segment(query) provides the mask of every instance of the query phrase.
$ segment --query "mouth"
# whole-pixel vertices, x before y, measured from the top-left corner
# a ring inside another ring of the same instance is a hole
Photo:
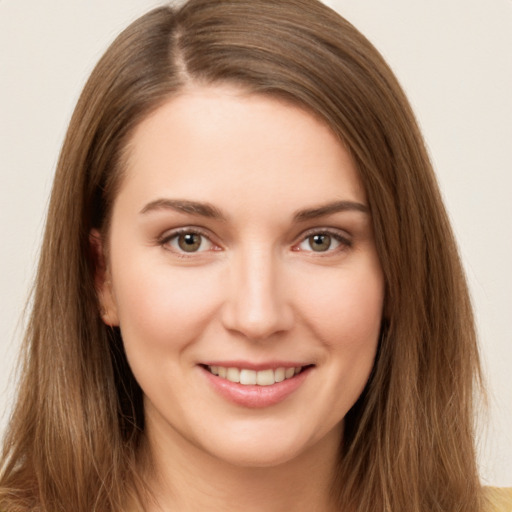
[[[200,365],[215,376],[233,383],[236,383],[247,386],[270,386],[291,379],[314,365],[280,367],[257,370],[239,367],[211,365]]]
[[[236,405],[246,408],[263,408],[275,405],[285,400],[299,389],[311,373],[315,365],[313,364],[299,366],[294,363],[282,364],[255,365],[248,363],[237,363],[233,362],[225,363],[216,362],[212,364],[203,364],[199,365],[213,390],[217,392],[220,396]]]

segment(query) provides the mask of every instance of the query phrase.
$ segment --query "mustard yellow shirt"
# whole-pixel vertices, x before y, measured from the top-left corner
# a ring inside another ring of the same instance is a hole
[[[512,488],[503,488],[488,487],[486,490],[486,496],[488,500],[489,505],[488,512],[512,512]]]
[[[485,487],[485,495],[488,501],[488,512],[512,512],[512,488]],[[136,512],[137,508],[128,508],[127,510],[130,512]]]

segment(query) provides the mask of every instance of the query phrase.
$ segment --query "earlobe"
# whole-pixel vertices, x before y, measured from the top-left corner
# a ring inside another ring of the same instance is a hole
[[[119,325],[116,301],[115,301],[110,273],[105,252],[105,245],[102,236],[98,230],[92,229],[89,235],[90,248],[93,260],[94,268],[94,277],[95,287],[99,305],[99,313],[103,321],[106,325],[114,327]]]

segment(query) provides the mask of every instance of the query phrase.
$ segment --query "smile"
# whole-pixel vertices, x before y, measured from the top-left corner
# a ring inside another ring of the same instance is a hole
[[[279,367],[275,369],[254,370],[242,368],[217,366],[206,366],[206,368],[214,375],[231,382],[246,385],[270,386],[276,383],[282,382],[293,377],[301,372],[303,368],[302,366],[296,367]]]
[[[263,408],[277,404],[285,400],[299,389],[315,368],[315,364],[310,364],[294,366],[298,363],[255,365],[241,362],[235,363],[235,361],[222,363],[218,360],[217,364],[207,363],[199,365],[206,380],[214,391],[222,397],[237,405],[249,408]]]

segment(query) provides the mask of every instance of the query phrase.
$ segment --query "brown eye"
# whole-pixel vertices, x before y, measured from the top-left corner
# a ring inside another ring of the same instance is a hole
[[[341,232],[317,231],[306,235],[296,247],[297,250],[305,252],[316,253],[332,253],[334,254],[345,248],[351,247],[351,241]]]
[[[330,249],[332,244],[332,239],[330,235],[326,234],[315,234],[307,238],[309,246],[313,251],[318,252],[322,252],[326,251]]]
[[[164,249],[169,250],[182,256],[197,254],[220,249],[210,240],[209,236],[204,234],[200,231],[197,231],[193,228],[186,228],[182,229],[178,229],[162,237],[159,241],[160,244]]]
[[[202,243],[202,235],[195,233],[185,233],[177,236],[177,242],[180,249],[186,252],[194,252],[198,251],[201,247]]]
[[[187,231],[185,230],[168,236],[163,239],[160,243],[166,248],[178,253],[188,253],[188,254],[205,252],[213,249],[214,245],[207,236],[195,231]]]

